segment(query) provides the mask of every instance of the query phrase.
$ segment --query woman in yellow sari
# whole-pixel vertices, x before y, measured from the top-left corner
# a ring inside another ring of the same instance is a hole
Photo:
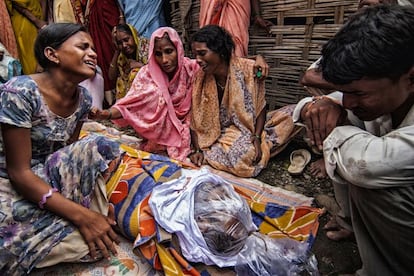
[[[207,164],[219,170],[227,171],[241,177],[249,177],[256,176],[267,164],[270,158],[281,151],[300,129],[295,126],[292,119],[293,105],[266,113],[266,108],[264,82],[259,80],[254,72],[254,61],[248,59],[236,57],[234,53],[234,43],[230,35],[224,28],[214,25],[209,25],[200,29],[193,37],[191,46],[195,57],[202,70],[198,71],[193,84],[192,105],[192,119],[191,126],[194,152],[190,156],[191,161],[197,165]]]
[[[115,27],[114,38],[117,48],[110,64],[109,73],[109,79],[116,79],[116,98],[117,100],[124,97],[129,89],[139,69],[148,62],[148,55],[149,41],[146,39],[138,36],[136,29],[132,26],[128,24],[120,24]]]
[[[24,74],[31,74],[36,72],[37,64],[34,54],[34,43],[39,29],[45,25],[43,8],[44,0],[6,0],[7,7],[10,14],[12,24],[16,39],[20,61],[21,62]]]

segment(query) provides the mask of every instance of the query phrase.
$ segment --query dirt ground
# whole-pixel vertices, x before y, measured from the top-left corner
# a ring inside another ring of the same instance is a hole
[[[289,157],[291,152],[296,149],[308,147],[298,141],[293,141],[286,149],[277,156],[271,159],[267,168],[262,171],[257,178],[265,183],[303,194],[315,198],[314,206],[327,209],[326,213],[320,217],[320,226],[312,251],[315,255],[318,261],[318,267],[321,275],[337,275],[353,273],[361,267],[361,262],[355,241],[342,241],[338,242],[329,240],[326,236],[323,227],[329,219],[332,213],[337,212],[337,206],[334,201],[333,188],[329,178],[319,180],[311,176],[308,166],[302,175],[298,176],[291,176],[287,171],[289,164]],[[312,155],[312,161],[319,157]]]

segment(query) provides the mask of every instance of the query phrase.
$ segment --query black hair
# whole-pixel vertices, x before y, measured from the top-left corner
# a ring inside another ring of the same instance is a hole
[[[164,38],[168,40],[174,47],[175,49],[176,47],[170,37],[168,33],[169,32],[164,32],[162,36],[158,37],[155,37],[154,41],[155,39],[155,41],[164,39]]]
[[[134,36],[133,35],[131,28],[126,24],[119,24],[116,26],[116,30],[119,31],[129,34],[130,36]]]
[[[229,63],[233,52],[235,47],[232,37],[229,32],[225,29],[219,26],[215,25],[208,25],[203,27],[195,33],[192,37],[191,42],[200,42],[205,43],[208,48],[218,54],[225,60],[227,64]]]
[[[84,26],[72,23],[54,23],[48,25],[40,30],[34,44],[34,50],[35,56],[40,66],[46,68],[50,65],[51,61],[46,57],[44,52],[45,48],[50,47],[54,49],[58,49],[63,43],[76,33],[81,32],[87,32]]]
[[[324,79],[335,84],[348,84],[355,80],[359,80],[365,77],[370,79],[387,78],[393,80],[397,80],[414,65],[414,8],[395,5],[378,5],[365,8],[355,14],[339,31],[336,35],[323,46],[322,51],[322,58],[320,65]]]

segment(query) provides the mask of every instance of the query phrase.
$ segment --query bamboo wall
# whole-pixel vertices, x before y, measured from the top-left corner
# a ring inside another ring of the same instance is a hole
[[[250,32],[249,55],[260,54],[264,56],[270,67],[270,72],[266,82],[266,97],[270,110],[289,104],[295,103],[302,98],[308,95],[304,88],[299,84],[299,80],[304,71],[319,57],[321,47],[328,39],[334,35],[351,14],[355,12],[357,8],[358,0],[333,1],[329,0],[261,0],[260,5],[263,18],[271,21],[275,24],[271,29],[270,35],[255,26],[251,26]],[[199,1],[181,0],[170,0],[171,10],[171,24],[180,33],[188,51],[188,41],[192,34],[198,29]]]

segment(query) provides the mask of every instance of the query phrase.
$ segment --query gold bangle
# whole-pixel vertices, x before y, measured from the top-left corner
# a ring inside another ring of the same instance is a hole
[[[108,109],[108,116],[107,120],[110,120],[112,117],[112,113],[111,109]]]

